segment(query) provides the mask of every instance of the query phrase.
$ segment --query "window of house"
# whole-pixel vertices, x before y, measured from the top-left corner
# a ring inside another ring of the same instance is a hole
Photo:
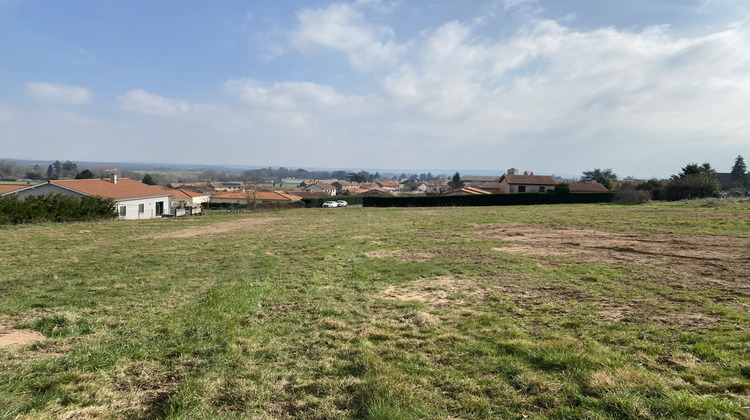
[[[138,213],[141,214],[145,212],[145,205],[143,204],[139,204],[138,207]]]
[[[122,216],[126,216],[126,206],[120,206],[119,209],[119,215]]]
[[[539,188],[539,192],[545,192],[545,188],[544,186],[540,186]]]
[[[526,186],[519,186],[518,189],[519,194],[521,192],[526,192]]]

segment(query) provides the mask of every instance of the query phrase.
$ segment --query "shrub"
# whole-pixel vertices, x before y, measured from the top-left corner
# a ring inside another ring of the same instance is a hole
[[[21,200],[17,195],[13,194],[0,198],[0,224],[16,224],[54,222],[87,221],[95,220],[112,219],[117,217],[114,200],[98,197],[86,197],[78,198],[73,196],[60,194],[52,194],[40,196],[30,196]]]
[[[651,192],[644,190],[637,190],[633,188],[623,188],[614,193],[613,202],[628,204],[642,204],[651,201]]]

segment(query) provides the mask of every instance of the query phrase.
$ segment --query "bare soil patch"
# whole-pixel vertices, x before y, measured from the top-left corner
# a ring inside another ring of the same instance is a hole
[[[433,210],[406,210],[403,212],[407,214],[424,215],[436,215],[441,214],[437,211]]]
[[[152,238],[155,239],[187,238],[224,233],[236,230],[254,228],[265,225],[271,222],[282,219],[277,217],[264,217],[260,218],[250,218],[229,222],[224,222],[218,223],[208,226],[187,229],[155,236]]]
[[[750,238],[689,234],[648,234],[639,232],[617,233],[591,229],[565,229],[561,232],[560,228],[549,224],[541,225],[509,224],[505,225],[479,225],[475,227],[477,234],[503,242],[508,246],[492,248],[497,251],[548,257],[571,257],[570,261],[600,264],[617,264],[653,267],[666,273],[665,281],[672,283],[677,282],[686,288],[696,290],[717,289],[731,292],[741,296],[750,297]]]
[[[395,250],[373,250],[365,253],[366,256],[372,258],[392,258],[399,261],[410,262],[424,262],[428,261],[434,257],[432,253],[421,251]]]
[[[422,279],[409,283],[390,286],[374,297],[376,298],[403,301],[418,301],[423,302],[437,309],[464,304],[470,298],[482,299],[490,290],[481,286],[473,279],[458,279],[448,276],[441,276],[432,278]]]
[[[19,347],[31,344],[46,339],[44,335],[36,331],[25,329],[20,330],[12,329],[7,329],[4,327],[0,326],[0,348],[13,347]]]

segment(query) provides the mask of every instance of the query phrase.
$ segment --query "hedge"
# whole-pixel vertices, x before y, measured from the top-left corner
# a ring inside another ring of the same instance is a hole
[[[293,202],[260,202],[250,206],[246,203],[202,203],[201,205],[203,210],[230,211],[242,212],[253,211],[279,210],[281,209],[298,208],[305,207],[304,203],[298,201]]]
[[[14,193],[0,198],[0,224],[17,224],[55,222],[85,221],[109,219],[116,219],[118,215],[114,201],[110,199],[86,196],[79,199],[73,196],[58,194],[51,194],[40,196],[31,196],[21,199]]]
[[[437,207],[460,206],[499,206],[522,205],[556,204],[593,203],[612,202],[614,193],[571,193],[565,194],[543,193],[518,193],[516,194],[501,194],[454,196],[382,197],[363,197],[363,207]]]

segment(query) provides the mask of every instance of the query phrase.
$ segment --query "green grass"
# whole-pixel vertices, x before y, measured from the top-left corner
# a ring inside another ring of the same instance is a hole
[[[115,418],[293,418],[433,419],[538,418],[543,419],[750,418],[750,298],[721,288],[690,288],[679,282],[669,267],[591,261],[573,256],[542,256],[498,251],[509,244],[481,231],[510,223],[599,230],[648,236],[666,233],[691,237],[698,234],[750,238],[750,204],[652,203],[644,206],[596,205],[414,209],[301,209],[251,215],[215,214],[196,218],[0,227],[0,325],[37,330],[49,339],[23,348],[0,349],[0,418],[58,418],[68,416]],[[257,217],[262,223],[243,229],[191,238],[153,239],[155,235]],[[679,323],[680,316],[695,318],[692,324]]]

